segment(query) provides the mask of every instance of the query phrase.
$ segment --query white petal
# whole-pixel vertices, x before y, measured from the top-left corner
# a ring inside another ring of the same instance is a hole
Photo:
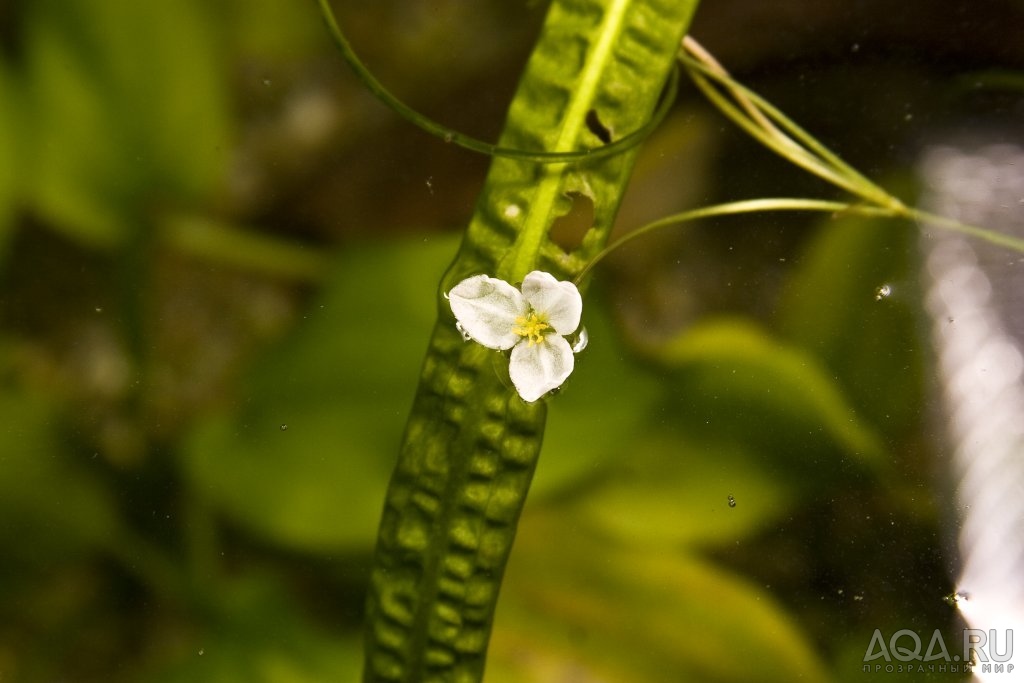
[[[582,298],[577,288],[572,282],[556,280],[551,274],[541,271],[533,271],[525,277],[522,286],[523,295],[535,311],[544,315],[546,320],[559,335],[567,335],[572,333],[579,327],[582,309]]]
[[[528,304],[519,291],[505,281],[484,275],[478,275],[459,282],[447,295],[453,312],[462,329],[475,341],[489,348],[505,350],[511,347],[522,338],[514,332],[515,319],[528,313]]]
[[[540,343],[530,344],[524,340],[512,349],[509,372],[511,379],[521,397],[528,402],[533,402],[550,391],[559,387],[571,373],[574,367],[574,357],[568,342],[561,336],[549,335]]]

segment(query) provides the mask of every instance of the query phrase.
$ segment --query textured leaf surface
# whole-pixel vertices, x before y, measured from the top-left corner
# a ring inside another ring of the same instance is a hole
[[[399,460],[388,491],[379,537],[368,608],[366,681],[473,681],[480,680],[501,578],[540,449],[545,413],[544,403],[525,404],[509,386],[493,351],[463,341],[439,296],[440,318],[433,334]],[[542,34],[521,81],[500,141],[503,146],[563,152],[595,146],[600,139],[586,127],[587,114],[593,110],[616,135],[639,129],[650,114],[696,3],[668,3],[625,0],[573,0],[553,2]],[[606,241],[636,154],[632,152],[587,164],[547,166],[504,158],[495,159],[457,258],[441,283],[444,292],[469,275],[486,273],[515,283],[535,267],[563,277],[574,273]],[[567,253],[547,239],[553,220],[569,209],[568,192],[582,193],[594,203],[594,223],[576,254]]]

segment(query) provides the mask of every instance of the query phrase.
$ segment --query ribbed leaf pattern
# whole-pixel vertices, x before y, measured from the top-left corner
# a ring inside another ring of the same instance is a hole
[[[508,381],[506,356],[461,339],[445,300],[439,295],[439,321],[433,333],[399,459],[389,487],[380,532],[368,606],[365,682],[480,681],[501,579],[540,449],[546,411],[544,403],[524,404]],[[588,130],[585,120],[592,108],[616,140],[641,127],[650,116],[697,1],[657,2],[650,0],[555,0],[519,87],[500,144],[513,147],[562,151],[600,146],[600,139]],[[457,258],[442,281],[442,293],[470,274],[487,273],[515,282],[537,266],[562,277],[573,276],[606,241],[635,158],[635,151],[585,164],[543,164],[496,157]],[[566,254],[546,238],[552,222],[567,209],[566,192],[581,192],[594,201],[595,222],[578,253]]]

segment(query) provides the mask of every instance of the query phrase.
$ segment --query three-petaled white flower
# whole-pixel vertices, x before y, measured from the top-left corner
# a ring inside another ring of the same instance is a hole
[[[520,291],[505,281],[485,275],[477,275],[461,281],[447,295],[459,328],[467,337],[488,348],[500,350],[511,349],[509,375],[519,394],[526,402],[533,402],[562,384],[574,369],[574,351],[564,336],[574,334],[581,323],[582,299],[576,285],[567,281],[559,281],[549,273],[534,270],[524,278]]]

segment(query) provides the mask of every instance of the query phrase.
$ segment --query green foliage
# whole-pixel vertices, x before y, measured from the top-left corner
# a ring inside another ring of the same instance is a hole
[[[0,433],[0,514],[5,523],[0,528],[0,542],[6,549],[6,562],[27,563],[38,568],[84,550],[105,546],[117,535],[118,523],[110,493],[79,463],[71,456],[53,426],[58,417],[58,411],[39,396],[0,389],[0,413],[5,417]],[[3,583],[5,590],[14,587],[13,576]],[[32,545],[22,545],[18,539],[34,538]]]
[[[17,194],[17,180],[19,175],[21,160],[17,147],[20,129],[20,110],[14,84],[4,64],[0,60],[0,267],[2,265],[6,251],[6,245],[13,227],[14,200]]]
[[[900,435],[919,421],[918,408],[922,399],[922,367],[927,352],[914,339],[918,324],[915,314],[920,298],[912,265],[918,237],[913,230],[883,219],[848,217],[829,221],[807,252],[790,283],[780,311],[780,328],[786,336],[820,358],[862,408],[864,414],[883,434]],[[881,293],[884,286],[892,293]]]
[[[133,3],[72,1],[30,3],[25,21],[27,41],[26,120],[31,121],[31,145],[26,151],[29,191],[34,209],[59,229],[92,245],[120,245],[144,229],[140,219],[155,205],[199,200],[221,181],[229,142],[228,109],[216,35],[207,16],[207,4],[190,0],[172,3]]]
[[[653,352],[660,362],[676,370],[679,420],[693,433],[732,434],[743,440],[760,441],[765,449],[781,456],[798,471],[819,466],[814,460],[817,453],[841,453],[855,462],[880,466],[885,456],[878,438],[861,420],[816,358],[775,341],[749,323],[732,320],[703,323]],[[717,423],[724,419],[734,423],[724,430]]]
[[[502,576],[538,456],[545,423],[545,403],[525,404],[493,369],[495,354],[479,345],[463,343],[439,299],[441,313],[430,344],[400,455],[386,495],[368,602],[365,681],[480,681]],[[544,29],[518,86],[499,145],[512,148],[562,151],[590,147],[597,136],[587,122],[597,115],[612,132],[640,130],[652,111],[697,2],[666,6],[638,0],[591,6],[556,1],[550,6]],[[584,262],[604,247],[636,157],[634,152],[573,166],[540,164],[504,157],[495,158],[458,255],[441,282],[445,292],[465,277],[482,272],[516,283],[535,267],[559,274],[578,274]],[[547,235],[555,219],[567,212],[570,191],[588,197],[593,205],[593,222],[575,253],[562,252]]]
[[[326,552],[369,549],[375,536],[386,479],[394,462],[421,359],[423,341],[428,337],[433,320],[434,292],[423,283],[437,282],[454,249],[456,242],[448,238],[354,249],[340,256],[301,327],[254,368],[243,394],[249,398],[230,414],[213,416],[199,425],[183,450],[183,465],[191,481],[212,503],[256,533],[282,545]]]
[[[366,165],[364,148],[337,175],[321,158],[294,184],[323,184],[303,195],[284,182],[269,217],[225,194],[239,129],[260,127],[241,115],[236,79],[276,68],[315,71],[334,61],[312,5],[271,1],[139,3],[42,0],[20,3],[18,45],[0,56],[0,631],[0,680],[280,682],[355,680],[364,665],[359,635],[381,507],[390,506],[383,533],[398,565],[427,557],[429,577],[409,591],[408,574],[377,570],[377,594],[397,599],[380,607],[401,612],[409,594],[436,608],[446,570],[477,572],[461,642],[469,671],[477,676],[496,595],[539,444],[544,408],[523,410],[504,380],[505,359],[460,339],[436,286],[457,248],[456,237],[387,236],[363,245],[332,232],[337,216],[378,217],[346,203],[324,217],[311,208]],[[662,344],[632,348],[621,342],[622,325],[599,295],[587,295],[583,318],[592,338],[571,379],[551,403],[536,475],[501,594],[486,680],[494,683],[579,677],[627,683],[851,678],[874,625],[934,622],[945,579],[918,575],[938,544],[937,509],[945,505],[906,465],[922,452],[924,353],[917,335],[916,232],[891,222],[847,217],[824,222],[787,277],[777,316],[767,321],[710,316]],[[652,12],[667,3],[624,2],[599,66],[565,60],[578,46],[565,31],[591,31],[576,2],[557,3],[563,27],[546,30],[502,144],[578,150],[601,143],[578,119],[560,129],[561,113],[595,111],[615,140],[639,128],[655,104],[690,5],[673,4],[671,20]],[[498,159],[454,268],[441,285],[484,270],[513,277],[534,265],[573,278],[604,244],[634,159],[632,153],[592,163],[545,165]],[[567,192],[594,202],[594,226],[572,250],[553,244],[545,230],[571,205]],[[197,358],[223,362],[222,376],[199,367],[176,412],[159,410],[169,379]],[[421,220],[423,183],[394,172],[379,190]],[[492,532],[475,556],[437,540],[466,522]],[[267,301],[295,314],[261,336],[232,328],[238,317],[274,318]],[[432,500],[414,495],[432,486],[444,515],[395,515]],[[415,399],[400,475],[388,498],[387,483]],[[644,26],[661,53],[651,59],[629,22]],[[106,446],[110,433],[138,446],[125,458]],[[122,369],[124,387],[101,385],[110,363]],[[836,603],[836,587],[867,595],[863,603]],[[600,272],[605,296],[620,284],[611,272]],[[152,251],[115,248],[152,237]],[[494,486],[479,486],[496,453]],[[416,398],[418,372],[425,367],[429,386]],[[357,102],[340,106],[359,128]],[[201,350],[173,346],[190,333]],[[465,213],[461,188],[446,199]],[[320,150],[332,162],[352,150]],[[437,629],[453,613],[435,609]],[[405,637],[381,628],[371,638]]]
[[[305,615],[297,611],[295,602],[278,580],[271,577],[253,576],[226,586],[219,598],[219,614],[210,619],[202,630],[192,636],[177,662],[149,680],[159,683],[183,683],[200,680],[222,683],[317,683],[327,680],[348,681],[357,679],[360,665],[359,652],[352,637],[343,639],[310,622]]]
[[[582,321],[593,341],[576,359],[577,366],[570,380],[549,407],[549,419],[544,433],[543,452],[531,490],[531,497],[570,495],[581,483],[599,477],[621,452],[631,450],[635,434],[647,424],[647,415],[656,408],[663,391],[657,378],[642,371],[617,341],[614,323],[603,308],[588,302]]]
[[[625,683],[638,680],[668,683],[682,681],[829,681],[824,668],[784,610],[759,588],[686,552],[667,553],[662,541],[638,547],[609,541],[596,534],[579,531],[586,518],[541,512],[525,515],[507,581],[508,598],[501,605],[488,681],[546,680],[570,669],[596,680]],[[516,656],[523,650],[531,653],[530,657]]]

